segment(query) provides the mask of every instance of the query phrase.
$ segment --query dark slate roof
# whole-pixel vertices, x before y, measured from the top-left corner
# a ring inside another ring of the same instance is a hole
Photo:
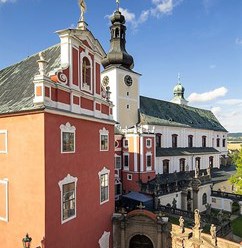
[[[145,124],[167,126],[172,126],[183,127],[204,129],[217,131],[221,131],[228,132],[219,122],[212,112],[208,110],[196,108],[194,107],[177,104],[166,101],[159,100],[141,96],[140,99],[140,110],[139,112],[140,124]]]
[[[141,193],[135,192],[131,191],[133,192],[131,192],[125,195],[123,195],[123,198],[126,198],[134,200],[140,202],[147,202],[153,199],[152,196],[146,195]]]
[[[4,69],[0,70],[0,114],[8,113],[12,113],[22,111],[38,109],[33,105],[34,91],[34,86],[33,81],[34,77],[38,72],[38,65],[37,60],[39,60],[39,55],[35,54],[16,64],[10,66]],[[60,67],[60,45],[56,45],[43,51],[45,58],[49,63],[47,69],[47,73],[51,71],[56,68]]]
[[[210,147],[206,147],[202,148],[198,147],[194,147],[190,148],[156,148],[156,157],[176,156],[184,156],[196,154],[196,155],[203,154],[210,154],[219,153],[219,151],[214,148]]]

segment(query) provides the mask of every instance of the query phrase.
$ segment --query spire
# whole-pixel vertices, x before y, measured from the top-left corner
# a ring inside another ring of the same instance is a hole
[[[120,0],[116,0],[117,7],[117,11],[119,11],[120,4]]]
[[[86,5],[85,0],[78,0],[80,10],[81,14],[80,12],[80,18],[78,24],[78,29],[85,30],[86,30],[87,26],[87,23],[85,22],[85,18],[84,16],[87,9]]]
[[[181,81],[181,76],[179,72],[178,74],[178,80],[177,84],[174,88],[173,91],[174,96],[171,102],[184,105],[187,105],[188,102],[184,97],[185,88],[182,86]]]
[[[109,66],[114,65],[120,65],[128,69],[132,69],[134,65],[133,57],[129,54],[127,52],[125,47],[126,41],[125,37],[126,33],[125,18],[121,13],[119,8],[120,2],[120,0],[116,0],[117,8],[117,10],[116,10],[111,18],[111,22],[112,24],[110,28],[111,35],[110,46],[110,50],[106,56],[102,61],[102,65],[106,68]]]

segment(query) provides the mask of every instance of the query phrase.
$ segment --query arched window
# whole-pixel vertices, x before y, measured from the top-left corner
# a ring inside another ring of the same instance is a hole
[[[115,31],[115,38],[119,38],[120,35],[119,28],[116,28]]]
[[[83,89],[91,90],[91,64],[88,58],[86,57],[84,57],[82,61],[82,86],[85,88]]]
[[[207,194],[205,192],[202,197],[202,204],[205,205],[207,204]]]

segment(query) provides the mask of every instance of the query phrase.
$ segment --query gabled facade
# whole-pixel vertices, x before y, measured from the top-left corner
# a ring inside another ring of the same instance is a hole
[[[22,245],[22,239],[28,231],[32,239],[32,247],[43,245],[47,248],[60,247],[98,247],[107,248],[112,241],[112,227],[111,218],[114,211],[114,123],[112,113],[112,104],[109,99],[106,91],[102,88],[100,80],[101,58],[106,55],[99,43],[83,23],[79,28],[58,31],[61,40],[59,44],[14,65],[0,71],[0,107],[0,159],[1,163],[0,178],[0,244],[5,247],[18,247]]]

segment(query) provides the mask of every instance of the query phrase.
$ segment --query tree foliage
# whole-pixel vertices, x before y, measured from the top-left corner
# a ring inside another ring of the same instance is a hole
[[[234,185],[236,193],[241,194],[242,194],[242,149],[240,149],[240,151],[233,156],[233,161],[236,166],[236,172],[232,177],[231,175],[230,182]]]

